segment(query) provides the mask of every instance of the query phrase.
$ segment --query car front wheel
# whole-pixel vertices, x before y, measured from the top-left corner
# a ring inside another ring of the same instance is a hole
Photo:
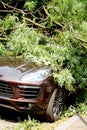
[[[63,110],[64,104],[64,89],[62,88],[58,88],[60,89],[56,88],[53,92],[52,94],[49,102],[48,105],[45,115],[46,119],[51,122],[58,120],[58,119],[61,114]]]

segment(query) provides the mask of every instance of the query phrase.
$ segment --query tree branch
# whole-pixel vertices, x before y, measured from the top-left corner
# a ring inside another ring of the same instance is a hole
[[[42,25],[37,23],[30,19],[22,16],[23,19],[33,24],[34,25],[39,27],[43,29],[46,29],[46,27]]]
[[[46,15],[50,17],[54,23],[62,28],[66,28],[64,26],[56,21],[55,22],[49,13],[46,9],[44,5],[43,4],[43,8],[44,10]]]
[[[85,49],[87,49],[87,45],[85,43],[87,43],[87,41],[86,41],[80,38],[79,36],[78,37],[73,28],[73,26],[69,25],[70,26],[70,31],[76,39],[83,43],[81,43],[81,46],[84,47]],[[84,43],[84,44],[83,44]]]
[[[78,36],[77,35],[74,30],[73,27],[74,26],[69,25],[70,27],[70,33],[71,31],[75,38],[76,38],[80,41],[86,43],[87,43],[87,41],[86,41],[82,39]]]
[[[15,10],[15,12],[23,14],[23,16],[26,14],[23,10],[19,9],[16,8],[7,4],[2,1],[0,1],[1,3],[4,7],[5,9],[7,7],[13,9],[14,12]]]
[[[0,12],[10,13],[14,12],[11,10],[0,10]]]
[[[3,41],[7,41],[7,39],[5,38],[0,37],[0,40]]]

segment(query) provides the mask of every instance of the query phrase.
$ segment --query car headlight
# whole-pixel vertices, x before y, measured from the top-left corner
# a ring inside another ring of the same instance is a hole
[[[41,81],[45,79],[49,76],[50,76],[51,72],[51,69],[47,68],[43,68],[45,69],[40,69],[31,71],[27,73],[21,77],[21,80],[25,82],[37,82]]]

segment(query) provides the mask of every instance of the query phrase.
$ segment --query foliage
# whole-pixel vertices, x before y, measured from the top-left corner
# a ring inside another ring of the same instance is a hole
[[[33,8],[34,10],[36,6],[36,2],[34,1],[28,1],[24,4],[24,8],[28,10],[33,11]]]
[[[78,89],[76,96],[76,103],[75,101],[74,105],[70,105],[67,110],[67,108],[66,106],[62,116],[65,117],[69,117],[74,115],[77,114],[84,116],[87,116],[87,88],[83,89],[81,88],[82,89]],[[73,96],[72,98],[72,99],[69,100],[75,100],[73,98],[74,98]]]
[[[7,51],[2,43],[0,43],[0,55],[5,55]]]
[[[30,119],[30,116],[28,120],[24,120],[19,127],[16,128],[16,130],[34,130],[32,129],[37,130],[38,130],[39,122],[38,121],[34,119]]]
[[[14,15],[12,16],[8,14],[5,18],[4,20],[0,20],[0,28],[4,30],[8,30],[14,27],[16,22],[15,22],[18,18],[15,16]],[[17,18],[17,19],[16,20],[16,18]]]
[[[71,107],[70,105],[68,109],[64,109],[66,110],[64,111],[62,116],[65,117],[70,117],[74,115],[79,114],[83,116],[87,116],[87,105],[83,103],[81,103],[76,106],[76,107],[71,105]]]
[[[87,85],[87,31],[87,1],[85,0],[71,0],[73,1],[67,0],[42,0],[40,3],[40,0],[21,1],[19,0],[18,1],[4,0],[1,4],[0,8],[5,10],[4,11],[3,15],[0,15],[0,48],[0,55],[6,55],[7,53],[13,55],[17,56],[21,55],[27,60],[32,60],[38,63],[39,64],[43,64],[48,65],[53,69],[53,73],[55,80],[58,84],[58,85],[62,87],[65,86],[66,89],[70,91],[76,91],[76,93],[78,89],[85,89]],[[22,4],[21,9],[19,8],[18,4]],[[12,5],[16,5],[13,8]],[[10,11],[10,13],[7,12]]]

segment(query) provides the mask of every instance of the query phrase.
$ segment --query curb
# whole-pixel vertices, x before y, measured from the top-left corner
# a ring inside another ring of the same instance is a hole
[[[76,115],[72,117],[67,121],[61,125],[57,128],[54,130],[76,130],[74,129],[78,130],[76,129],[81,130],[87,130],[87,121],[86,123],[85,118],[78,115]],[[86,117],[86,119],[87,119],[87,118]],[[81,126],[81,127],[80,128],[80,126]],[[79,127],[79,128],[78,129],[78,127]]]

